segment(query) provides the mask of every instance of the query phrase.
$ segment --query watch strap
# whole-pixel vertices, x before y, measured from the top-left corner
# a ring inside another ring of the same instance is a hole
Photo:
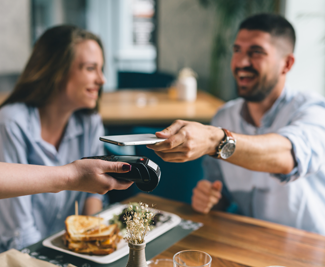
[[[236,140],[235,139],[230,131],[226,129],[222,128],[221,128],[224,132],[227,138],[228,136],[228,139],[232,140]]]
[[[225,143],[227,143],[228,140],[233,140],[235,143],[236,141],[234,137],[230,131],[224,128],[219,127],[224,133],[225,134],[223,139],[221,141],[217,147],[216,156],[219,159],[221,159],[221,153],[220,153]]]

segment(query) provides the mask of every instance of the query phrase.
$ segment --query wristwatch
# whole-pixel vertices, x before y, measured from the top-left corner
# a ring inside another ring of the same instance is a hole
[[[233,154],[235,151],[236,145],[236,141],[231,132],[223,128],[220,129],[223,130],[223,131],[225,135],[224,138],[217,147],[215,156],[220,159],[226,159],[233,155]]]

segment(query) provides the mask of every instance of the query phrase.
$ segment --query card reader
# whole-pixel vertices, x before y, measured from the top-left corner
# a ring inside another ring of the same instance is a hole
[[[107,173],[116,179],[120,179],[129,181],[133,181],[139,189],[146,192],[150,192],[154,190],[157,186],[159,184],[161,173],[159,166],[148,158],[139,156],[121,156],[112,155],[108,156],[103,156],[85,157],[82,159],[99,159],[109,161],[116,161],[129,163],[132,167],[130,172],[124,173]]]

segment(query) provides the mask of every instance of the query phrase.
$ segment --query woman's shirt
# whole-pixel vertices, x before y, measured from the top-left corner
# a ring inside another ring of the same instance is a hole
[[[70,117],[58,150],[52,145],[43,140],[41,136],[41,127],[38,109],[21,103],[7,105],[0,110],[0,161],[5,162],[55,166],[64,165],[83,157],[98,155],[103,155],[103,147],[98,137],[104,134],[103,126],[99,115],[84,115],[79,113],[75,113]],[[79,213],[81,213],[85,201],[87,197],[96,197],[102,200],[104,196],[74,191],[62,191],[58,193],[44,193],[0,200],[0,252],[12,248],[20,249],[36,242],[64,228],[64,222],[67,216],[75,213],[74,204],[76,199],[79,204]]]

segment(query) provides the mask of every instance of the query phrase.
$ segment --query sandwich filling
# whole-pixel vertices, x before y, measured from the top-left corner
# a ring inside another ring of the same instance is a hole
[[[106,255],[111,253],[115,251],[118,243],[122,238],[119,234],[119,229],[117,224],[105,225],[102,218],[91,216],[83,216],[81,215],[77,216],[73,215],[68,217],[65,222],[66,228],[66,233],[63,238],[64,242],[68,249],[79,253],[97,255]]]

